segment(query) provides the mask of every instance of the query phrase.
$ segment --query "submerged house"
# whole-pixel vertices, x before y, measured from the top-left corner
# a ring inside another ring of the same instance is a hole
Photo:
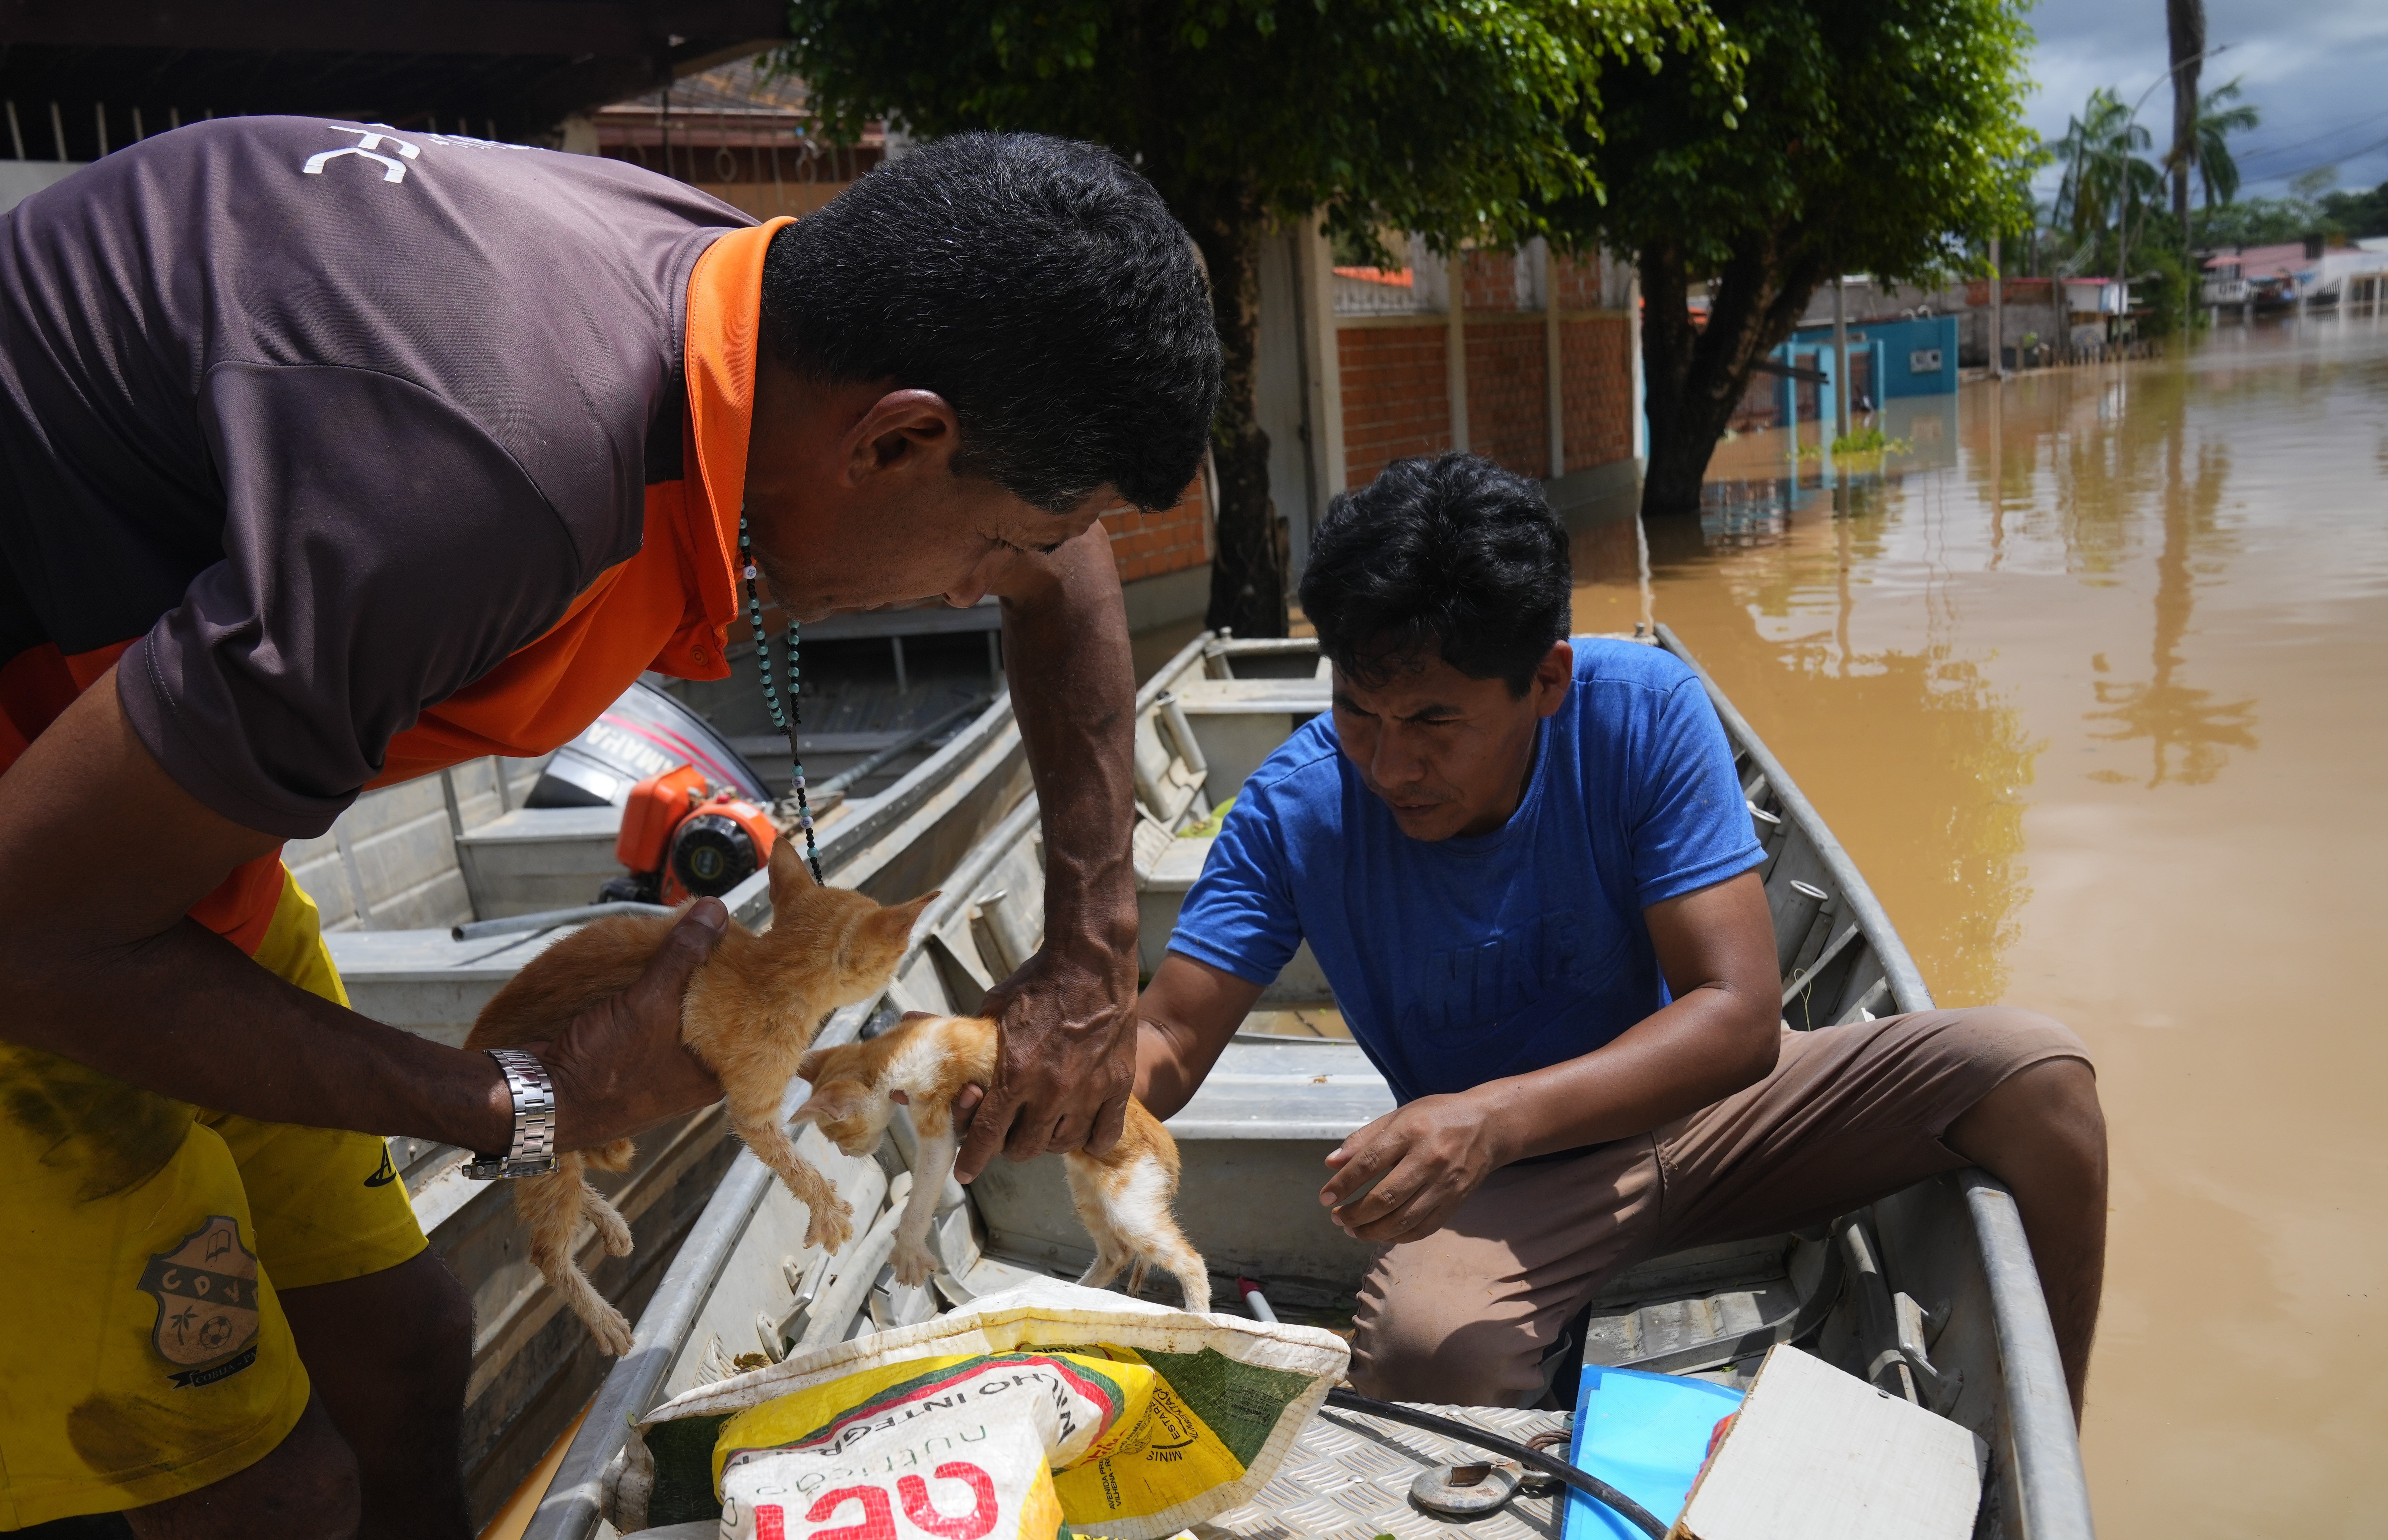
[[[2212,309],[2236,305],[2243,310],[2379,302],[2388,286],[2388,238],[2380,237],[2332,248],[2317,234],[2297,241],[2216,252],[2205,261],[2202,300]]]

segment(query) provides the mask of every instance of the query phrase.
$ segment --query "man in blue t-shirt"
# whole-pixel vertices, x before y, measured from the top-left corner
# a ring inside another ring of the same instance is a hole
[[[1385,1245],[1360,1290],[1352,1379],[1387,1398],[1482,1405],[1527,1405],[1542,1392],[1541,1355],[1603,1281],[1646,1256],[1813,1224],[1938,1172],[1980,1164],[2015,1193],[2078,1409],[2102,1272],[2106,1166],[2102,1120],[2086,1050],[2060,1023],[2006,1008],[1918,1012],[1814,1032],[1786,1031],[1759,846],[1721,725],[1692,669],[1655,646],[1568,636],[1571,592],[1567,536],[1532,484],[1474,457],[1397,462],[1365,490],[1336,500],[1314,539],[1301,599],[1333,669],[1333,710],[1301,728],[1244,783],[1142,1001],[1137,1095],[1162,1118],[1186,1104],[1260,994],[1307,942],[1351,1029],[1401,1103],[1333,1152],[1321,1201],[1346,1232]]]

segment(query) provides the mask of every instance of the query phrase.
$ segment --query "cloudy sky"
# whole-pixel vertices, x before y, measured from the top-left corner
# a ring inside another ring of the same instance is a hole
[[[2203,90],[2240,76],[2245,97],[2263,111],[2262,125],[2233,139],[2243,179],[2242,196],[2281,196],[2291,176],[2318,165],[2337,165],[2342,188],[2371,187],[2388,180],[2388,0],[2207,0],[2208,46],[2230,45],[2204,64]],[[2040,89],[2028,104],[2029,121],[2050,141],[2055,141],[2096,85],[2114,86],[2128,105],[2148,93],[2140,115],[2160,149],[2170,142],[2169,92],[2159,83],[2169,64],[2164,0],[2043,0],[2028,16],[2039,37],[2032,68]]]

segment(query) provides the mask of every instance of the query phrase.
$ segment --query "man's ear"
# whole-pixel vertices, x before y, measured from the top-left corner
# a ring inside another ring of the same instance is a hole
[[[949,463],[959,443],[959,421],[953,408],[939,393],[910,388],[888,392],[870,404],[848,430],[842,446],[845,476],[849,484],[857,485],[881,473],[933,463],[941,468]]]
[[[1538,716],[1546,719],[1555,714],[1564,703],[1572,685],[1574,657],[1570,642],[1563,639],[1556,643],[1537,664],[1531,688]]]

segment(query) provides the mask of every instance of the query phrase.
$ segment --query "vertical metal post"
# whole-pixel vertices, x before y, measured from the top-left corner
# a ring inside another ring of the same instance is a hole
[[[466,830],[461,808],[461,802],[454,784],[452,767],[442,769],[438,773],[446,812],[453,839],[460,839]]]
[[[502,757],[491,756],[489,761],[494,776],[496,795],[502,814],[515,810],[507,776],[506,762]]]
[[[95,116],[97,143],[97,158],[104,158],[109,151],[108,122],[104,102],[95,102]]]
[[[1629,266],[1624,294],[1632,398],[1632,414],[1633,452],[1636,459],[1646,465],[1649,451],[1646,387],[1644,366],[1642,325],[1642,296],[1639,285],[1638,267]]]
[[[890,640],[898,695],[908,693],[908,684],[904,643],[901,635],[891,635]]]
[[[1331,248],[1316,214],[1299,221],[1296,256],[1302,312],[1311,467],[1314,478],[1312,507],[1322,515],[1329,500],[1345,490],[1346,464],[1340,353]]]
[[[351,893],[354,910],[361,930],[371,931],[376,928],[367,896],[360,863],[347,831],[342,822],[336,821],[332,830],[336,844]]]
[[[1990,344],[1989,376],[1995,380],[2004,378],[2002,307],[2003,286],[2000,236],[1994,233],[1989,239],[1990,289]]]
[[[49,104],[56,150],[55,159],[65,163],[69,158],[62,122],[62,117],[58,104],[54,101]]]
[[[1467,253],[1455,250],[1446,263],[1447,315],[1447,385],[1451,449],[1463,453],[1470,449],[1465,330],[1465,290]]]
[[[1850,401],[1848,382],[1848,362],[1844,278],[1836,274],[1833,281],[1834,406],[1833,437],[1839,437],[1850,432]]]
[[[14,155],[18,161],[27,160],[19,121],[13,99],[8,99],[6,104],[6,111]]]

